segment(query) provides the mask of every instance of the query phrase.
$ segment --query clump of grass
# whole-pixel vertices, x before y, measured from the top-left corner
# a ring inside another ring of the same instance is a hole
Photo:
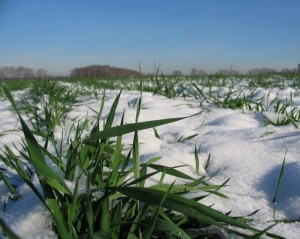
[[[300,120],[300,109],[297,107],[293,106],[293,96],[291,92],[290,94],[290,98],[284,102],[280,98],[276,97],[271,103],[270,105],[273,105],[274,113],[276,115],[275,119],[273,119],[265,114],[262,114],[266,120],[265,126],[270,124],[274,126],[283,126],[291,124],[296,128],[298,128],[297,122],[299,122]]]
[[[81,132],[82,128],[79,124],[75,127],[77,132],[71,142],[68,135],[69,148],[63,160],[61,150],[57,147],[57,154],[51,154],[49,150],[49,144],[55,144],[48,134],[37,134],[45,138],[47,143],[40,145],[36,139],[35,130],[31,130],[22,117],[21,112],[8,89],[4,86],[4,91],[19,118],[24,136],[20,153],[21,157],[16,157],[10,148],[5,146],[4,156],[0,158],[7,166],[14,169],[20,177],[32,190],[52,215],[53,227],[59,238],[191,238],[186,229],[196,227],[201,228],[213,225],[223,228],[244,237],[250,232],[258,236],[266,232],[258,230],[248,225],[242,220],[231,217],[199,202],[203,197],[188,198],[184,197],[191,191],[201,191],[219,196],[224,195],[217,190],[227,185],[227,179],[222,185],[209,185],[206,177],[194,178],[181,172],[179,168],[184,166],[171,167],[155,164],[159,158],[152,159],[145,163],[140,163],[138,131],[156,127],[185,119],[185,117],[164,119],[144,122],[138,122],[141,103],[141,97],[138,103],[135,123],[123,125],[123,116],[119,126],[112,126],[121,91],[112,105],[107,120],[101,130],[100,119],[104,104],[105,97],[103,96],[101,106],[90,134],[83,138]],[[134,132],[132,148],[125,155],[122,135]],[[188,180],[188,183],[178,185],[172,184],[168,185],[163,183],[164,175],[171,175],[176,178]],[[158,184],[145,188],[145,181],[156,174],[161,174],[161,179]],[[1,218],[0,223],[3,233],[13,238],[18,238],[5,224]],[[13,186],[4,174],[0,174],[9,189],[12,196],[17,194]],[[31,181],[33,174],[37,174],[42,190],[41,193]],[[50,122],[54,116],[45,111],[44,122]],[[47,165],[46,158],[50,159],[57,167],[56,171]],[[195,148],[196,171],[199,171],[199,159]],[[81,191],[79,185],[85,182],[85,190]],[[74,187],[70,188],[65,182],[72,182]],[[234,227],[243,229],[244,232],[237,231]],[[234,226],[228,230],[228,225]],[[152,172],[148,173],[150,167]]]
[[[11,91],[14,91],[23,90],[27,88],[33,83],[40,80],[18,80],[14,79],[12,80],[6,80],[5,83],[6,87]],[[0,98],[5,98],[6,96],[1,86],[0,91]]]
[[[280,88],[285,87],[285,82],[282,77],[275,76],[270,74],[258,74],[260,75],[250,76],[249,77],[249,83],[248,83],[250,87],[254,87],[271,88]]]
[[[170,78],[167,77],[162,74],[159,78],[157,74],[156,77],[151,79],[152,83],[152,90],[153,94],[157,94],[165,96],[167,98],[171,98],[180,97],[178,96],[186,97],[186,95],[184,95],[183,88],[182,86],[177,84],[178,81],[181,81],[177,79],[179,78],[174,77]]]

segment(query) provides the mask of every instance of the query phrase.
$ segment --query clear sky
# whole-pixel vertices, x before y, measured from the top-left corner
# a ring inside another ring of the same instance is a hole
[[[180,69],[185,75],[190,73],[192,68],[202,69],[209,73],[215,72],[219,69],[230,69],[231,62],[234,70],[245,72],[249,69],[267,67],[279,70],[283,68],[296,68],[300,60],[300,0],[159,0],[111,0],[107,1],[93,0],[80,1],[76,0],[0,0],[0,67],[7,66],[23,66],[35,69],[44,68],[52,75],[69,75],[71,69],[95,64],[106,65],[138,70],[140,62],[143,73],[153,73],[155,65],[161,64],[161,69],[166,75]]]

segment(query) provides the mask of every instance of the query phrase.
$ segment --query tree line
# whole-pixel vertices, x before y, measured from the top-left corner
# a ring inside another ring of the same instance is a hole
[[[108,65],[92,65],[73,69],[70,72],[70,78],[102,78],[125,77],[132,77],[130,76],[138,77],[142,75],[140,72],[128,69],[122,68],[112,67]],[[17,67],[0,67],[0,80],[15,79],[35,79],[33,78],[43,79],[49,77],[47,70],[43,69],[34,70],[30,68],[21,66]],[[292,74],[300,73],[297,69],[292,69],[284,68],[279,72],[272,68],[255,68],[247,71],[247,75],[272,74],[281,74],[285,73]],[[240,75],[241,73],[236,70],[220,69],[215,73],[226,75]],[[198,70],[194,67],[191,71],[190,76],[200,76],[209,75],[203,70]],[[181,70],[176,70],[171,74],[174,76],[183,76]]]
[[[285,68],[283,69],[279,72],[272,68],[255,68],[247,71],[247,75],[251,75],[268,74],[272,74],[291,73],[299,73],[298,69],[291,69]],[[240,72],[236,70],[220,69],[215,73],[217,73],[225,75],[238,75],[242,74]],[[191,71],[191,76],[196,76],[207,75],[207,73],[203,70],[199,70],[199,71],[195,68],[194,67]]]
[[[0,78],[1,80],[10,79],[28,79],[39,78],[43,78],[47,77],[47,71],[43,69],[34,70],[26,67],[20,66],[18,67],[0,67]]]
[[[298,73],[298,70],[296,69],[289,69],[285,68],[280,71],[282,72],[278,72],[274,69],[270,68],[256,68],[251,70],[250,70],[246,73],[249,75],[267,74],[271,74],[286,73]]]
[[[123,68],[112,67],[108,65],[93,65],[89,66],[72,69],[69,76],[72,78],[102,78],[123,77],[130,77],[132,76],[137,77],[141,75],[141,73],[137,71],[127,69]]]

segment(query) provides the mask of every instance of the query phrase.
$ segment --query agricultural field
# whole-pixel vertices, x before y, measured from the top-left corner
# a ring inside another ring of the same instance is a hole
[[[0,151],[0,186],[1,204],[0,223],[2,230],[0,237],[17,238],[211,238],[243,238],[249,236],[253,238],[298,238],[300,227],[300,149],[299,145],[300,109],[300,75],[287,76],[271,75],[247,76],[225,76],[216,74],[202,77],[171,77],[163,76],[104,80],[90,79],[68,79],[60,81],[43,80],[31,82],[23,87],[13,88],[16,84],[3,83],[0,92]]]

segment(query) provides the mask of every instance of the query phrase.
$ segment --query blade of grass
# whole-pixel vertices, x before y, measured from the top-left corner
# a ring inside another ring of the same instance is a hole
[[[151,236],[154,228],[160,211],[162,206],[170,192],[174,183],[172,183],[168,188],[164,195],[163,196],[156,210],[152,216],[145,229],[143,232],[143,238],[146,239],[150,239]]]
[[[190,116],[186,117],[173,118],[158,120],[135,123],[132,123],[124,125],[113,127],[99,132],[91,135],[87,138],[82,141],[83,144],[86,144],[90,142],[95,140],[109,138],[126,134],[133,132],[155,127],[158,126],[175,122],[190,117]]]
[[[140,161],[139,150],[139,146],[138,133],[136,130],[134,134],[133,147],[133,151],[132,149],[133,155],[133,164],[134,178],[137,179],[140,177]]]
[[[46,182],[49,181],[53,186],[55,183],[55,188],[62,192],[66,193],[71,195],[71,192],[66,184],[60,176],[54,171],[49,167],[45,166],[45,164],[30,157],[21,152],[22,156],[35,167],[36,170],[39,175],[43,175],[44,176],[40,179],[43,180]]]
[[[83,204],[85,209],[86,221],[88,229],[88,239],[92,239],[94,238],[93,235],[94,230],[93,229],[93,220],[94,216],[93,215],[93,211],[91,201],[90,183],[90,174],[87,175],[86,190],[85,199],[85,203]]]
[[[155,127],[153,128],[154,132],[156,138],[160,139],[160,137]]]
[[[33,191],[36,195],[46,207],[48,207],[45,201],[43,196],[41,195],[39,191],[34,185],[31,181],[31,180],[28,174],[24,169],[21,161],[18,159],[16,157],[10,149],[6,146],[5,147],[9,156],[8,158],[10,162],[9,165],[13,168],[15,169],[18,174],[24,181]]]
[[[174,168],[181,167],[187,166],[185,165],[172,167],[168,167],[160,165],[155,164],[152,164],[148,165],[148,166],[158,171],[166,171],[166,175],[167,174],[180,178],[192,180],[196,180],[190,176],[179,171]]]
[[[116,109],[122,92],[122,90],[121,90],[114,101],[109,113],[104,129],[106,129],[111,128],[115,115]]]
[[[169,194],[162,205],[167,208],[175,211],[180,212],[187,216],[198,219],[200,222],[221,227],[223,227],[222,223],[257,232],[258,230],[242,223],[209,207],[202,204],[189,199],[178,196],[179,195]],[[158,205],[161,201],[165,194],[163,191],[148,188],[126,187],[111,188],[126,195],[144,202],[147,203]]]
[[[117,139],[117,141],[115,151],[112,157],[112,172],[110,175],[110,181],[109,185],[112,186],[116,186],[116,185],[118,181],[119,175],[119,169],[121,165],[121,158],[120,156],[123,148],[122,147],[122,136],[118,136]]]
[[[0,169],[0,179],[2,179],[6,185],[10,192],[10,193],[15,194],[16,194],[16,191],[12,184],[8,181],[6,177],[2,172]]]
[[[41,161],[45,164],[45,157],[38,144],[35,138],[31,132],[22,118],[19,112],[16,104],[13,98],[13,97],[7,88],[3,85],[3,88],[7,97],[12,105],[14,109],[17,113],[19,117],[26,142],[28,146],[29,154],[30,152],[31,157],[37,159]]]
[[[198,151],[196,146],[195,144],[194,156],[195,158],[195,169],[197,174],[199,175],[199,157],[198,152],[200,151],[201,145],[199,146]]]
[[[273,199],[274,206],[273,213],[273,217],[275,221],[276,208],[277,202],[277,195],[282,181],[284,174],[285,165],[287,150],[286,150],[284,158],[282,164],[280,173],[277,184],[276,189],[275,195]]]
[[[185,231],[180,228],[180,227],[176,225],[171,221],[169,221],[163,220],[159,218],[156,220],[155,229],[156,230],[158,230],[162,232],[170,232],[171,235],[175,236],[174,238],[190,239],[191,237],[188,235],[187,235]]]
[[[3,220],[3,219],[0,218],[0,224],[2,231],[4,234],[5,235],[9,237],[7,238],[14,239],[21,239],[21,237],[20,237],[12,231],[10,227],[7,225],[6,224]]]
[[[277,224],[277,223],[274,224],[268,227],[262,231],[259,232],[251,236],[247,237],[249,239],[257,239],[261,238],[262,235],[266,234],[268,230],[269,230]],[[277,236],[276,238],[278,238]]]
[[[186,140],[190,140],[197,136],[198,136],[198,134],[194,134],[192,135],[191,135],[187,137],[182,139],[182,136],[178,141],[178,142],[182,142]]]

